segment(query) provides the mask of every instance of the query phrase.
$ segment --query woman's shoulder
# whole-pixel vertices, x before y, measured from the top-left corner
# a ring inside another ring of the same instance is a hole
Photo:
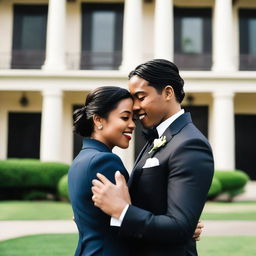
[[[97,170],[97,172],[99,172],[108,177],[112,180],[116,171],[120,171],[125,177],[127,180],[129,176],[127,171],[122,162],[119,156],[111,152],[97,152],[94,156],[90,164],[92,169]]]
[[[96,165],[94,164],[101,165],[118,166],[125,168],[122,162],[122,161],[119,156],[111,152],[95,152],[94,156],[92,160],[91,164]]]

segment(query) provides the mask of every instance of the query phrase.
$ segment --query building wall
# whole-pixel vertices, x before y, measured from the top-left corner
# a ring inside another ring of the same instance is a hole
[[[13,17],[12,7],[14,3],[39,4],[48,4],[47,0],[1,0],[0,5],[0,77],[0,159],[5,159],[7,155],[8,123],[8,112],[12,111],[29,112],[42,112],[45,91],[57,90],[62,93],[63,110],[62,117],[62,141],[61,156],[59,160],[67,163],[71,163],[73,156],[72,111],[73,105],[83,104],[87,93],[93,88],[104,85],[114,85],[127,88],[127,80],[128,70],[100,71],[78,70],[81,50],[81,33],[82,29],[81,8],[81,3],[92,2],[112,3],[123,2],[118,0],[106,1],[94,0],[67,2],[66,9],[66,22],[65,49],[67,65],[67,70],[9,70],[12,47]],[[227,92],[235,95],[230,102],[234,107],[233,114],[245,114],[256,115],[256,71],[230,71],[220,72],[200,71],[181,71],[181,75],[185,80],[185,91],[194,97],[193,106],[209,106],[208,125],[208,137],[213,146],[216,144],[215,125],[216,115],[215,111],[216,93]],[[155,1],[149,2],[143,1],[142,8],[142,30],[140,35],[134,35],[135,40],[142,41],[142,62],[154,58],[154,29]],[[248,0],[234,1],[233,12],[233,45],[235,54],[234,63],[238,68],[239,46],[239,21],[238,12],[239,8],[256,8],[256,2]],[[215,0],[204,1],[194,0],[189,1],[181,0],[174,0],[174,5],[180,7],[211,7],[214,13]],[[134,157],[134,137],[127,151],[114,149],[122,158],[129,171],[132,168]],[[20,106],[19,102],[22,92],[26,92],[29,102],[27,107]],[[185,98],[184,105],[190,104]]]

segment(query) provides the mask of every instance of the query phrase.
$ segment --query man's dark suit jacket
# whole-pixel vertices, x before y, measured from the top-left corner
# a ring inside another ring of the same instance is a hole
[[[162,136],[166,136],[167,143],[153,152],[153,155],[148,153],[150,147],[144,147],[135,164],[133,172],[129,181],[129,185],[132,201],[123,220],[120,230],[121,235],[131,238],[130,244],[133,249],[132,256],[188,256],[197,255],[195,242],[192,237],[205,203],[206,197],[211,183],[214,170],[213,158],[211,148],[207,140],[193,124],[189,113],[185,113],[179,117],[168,127]],[[149,168],[142,168],[149,157],[156,157],[161,165]]]
[[[99,172],[104,175],[114,183],[114,174],[118,169],[125,177],[128,181],[128,174],[119,157],[111,152],[106,146],[97,140],[89,139],[84,139],[83,144],[83,148],[73,162],[69,170],[68,178],[69,192],[75,219],[79,232],[79,239],[77,249],[75,255],[79,255],[88,256],[92,255],[97,256],[113,256],[128,255],[128,249],[122,240],[118,236],[118,232],[119,228],[114,227],[110,227],[110,217],[102,212],[99,208],[95,207],[92,201],[92,193],[91,189],[92,185],[92,180],[96,178],[96,173]]]

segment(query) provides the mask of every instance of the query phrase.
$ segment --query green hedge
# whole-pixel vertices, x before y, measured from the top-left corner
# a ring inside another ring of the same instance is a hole
[[[249,176],[244,172],[240,170],[236,170],[226,171],[216,170],[214,173],[213,181],[209,191],[208,194],[208,198],[211,199],[217,196],[222,193],[226,194],[228,199],[226,200],[231,201],[232,201],[233,197],[243,192],[246,184],[249,180]]]
[[[221,193],[222,189],[222,186],[220,181],[219,180],[219,179],[214,176],[212,182],[210,189],[208,193],[208,197],[210,198],[214,198],[216,196]]]
[[[10,159],[6,160],[0,161],[0,199],[7,199],[10,197],[14,199],[21,199],[26,196],[27,193],[38,194],[41,192],[47,192],[56,193],[57,189],[57,185],[61,177],[67,173],[69,168],[69,165],[61,163],[51,162],[40,162],[39,160],[27,159]]]
[[[58,184],[58,191],[60,198],[65,200],[69,200],[68,187],[68,176],[67,174],[63,176],[60,180]]]
[[[249,176],[244,172],[240,170],[230,171],[226,171],[216,170],[214,176],[221,182],[222,188],[223,191],[227,191],[241,189],[244,187],[249,180]]]

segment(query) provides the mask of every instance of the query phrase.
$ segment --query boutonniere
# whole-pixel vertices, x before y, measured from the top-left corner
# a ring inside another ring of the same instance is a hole
[[[153,151],[165,145],[166,143],[166,136],[163,136],[158,139],[155,139],[153,143],[153,146],[149,152],[148,152],[149,154]]]

